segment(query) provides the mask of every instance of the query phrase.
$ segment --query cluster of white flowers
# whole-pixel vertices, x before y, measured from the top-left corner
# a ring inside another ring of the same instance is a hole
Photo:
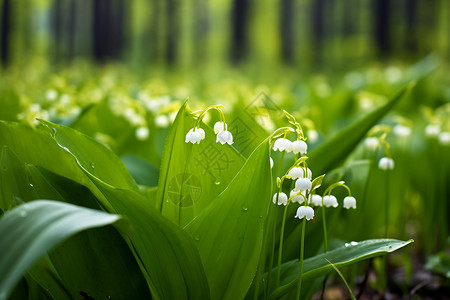
[[[306,154],[307,150],[307,145],[305,141],[301,140],[297,140],[293,142],[285,138],[280,138],[275,141],[273,148],[274,151],[281,151],[292,152],[295,154],[302,154],[300,155]]]
[[[294,166],[288,172],[286,177],[295,181],[293,190],[291,190],[289,197],[283,192],[278,192],[273,195],[273,203],[286,206],[290,203],[297,203],[301,205],[297,210],[295,218],[301,219],[305,218],[308,220],[314,219],[314,210],[312,206],[337,207],[339,205],[336,197],[330,194],[323,196],[314,193],[314,190],[320,186],[320,185],[313,186],[312,179],[312,173],[310,169],[306,167]],[[347,209],[351,208],[356,209],[356,199],[349,195],[343,199],[343,207]]]
[[[291,202],[300,204],[294,218],[310,220],[313,219],[315,214],[313,206],[338,207],[338,202],[335,196],[331,195],[333,188],[339,186],[343,186],[348,190],[349,194],[343,201],[343,207],[347,209],[356,208],[356,199],[350,195],[350,189],[343,182],[339,182],[332,185],[325,191],[325,197],[316,194],[315,190],[319,188],[325,175],[319,176],[313,180],[313,174],[306,164],[307,156],[304,156],[307,152],[308,145],[306,144],[302,129],[300,125],[296,120],[294,116],[284,111],[289,123],[295,127],[295,131],[292,127],[285,127],[275,131],[274,136],[278,136],[273,145],[272,150],[286,153],[291,152],[297,155],[296,157],[300,156],[293,165],[282,178],[277,178],[277,186],[279,191],[273,195],[273,204],[288,206]],[[294,189],[290,191],[289,197],[282,191],[283,181],[285,179],[295,180],[294,185]],[[288,132],[295,132],[298,138],[293,142],[286,138]],[[378,147],[379,143],[377,138],[371,143],[376,143],[374,149]],[[270,157],[271,167],[273,167],[273,161]],[[282,137],[284,131],[284,136]]]
[[[216,143],[226,144],[231,145],[233,144],[233,137],[231,133],[227,129],[227,124],[224,122],[216,122],[214,126],[214,131],[217,136],[216,139]],[[205,132],[202,128],[198,127],[193,127],[186,135],[185,142],[187,143],[191,142],[193,144],[197,143],[198,145],[205,137]]]

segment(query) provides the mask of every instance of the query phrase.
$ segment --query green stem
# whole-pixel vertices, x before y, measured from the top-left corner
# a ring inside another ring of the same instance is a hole
[[[266,286],[266,290],[269,290],[271,275],[271,271],[273,266],[274,254],[276,235],[277,215],[278,209],[275,209],[275,215],[272,228],[272,235],[270,259],[270,263],[269,270],[267,278]],[[280,159],[280,163],[279,167],[277,171],[279,177],[281,176],[282,168],[286,151],[282,151],[282,154]],[[278,195],[277,197],[276,204],[275,204],[277,207],[278,199]],[[282,187],[279,188],[282,189]]]
[[[284,235],[285,223],[287,212],[288,205],[286,205],[284,210],[282,224],[280,238],[278,256],[277,274],[276,283],[276,287],[279,287],[280,279],[281,267],[282,255],[283,247]]]
[[[386,239],[388,236],[389,217],[389,173],[390,171],[388,170],[387,169],[385,179],[386,177],[386,184],[385,203],[385,230],[384,235]]]
[[[305,234],[306,222],[306,218],[303,219],[302,230],[301,244],[300,251],[300,263],[299,274],[297,290],[296,300],[299,300],[300,298],[302,281],[303,271],[303,267],[304,247]]]
[[[272,223],[273,215],[273,210],[277,208],[276,207],[271,205],[269,208],[268,215],[264,228],[263,246],[260,258],[258,265],[257,273],[255,278],[257,279],[255,286],[254,300],[257,300],[259,295],[259,291],[261,279],[262,274],[265,269],[266,263],[266,258],[268,247],[268,241],[270,234],[269,228]]]
[[[326,220],[325,207],[322,202],[322,219],[323,223],[324,241],[324,252],[327,252],[328,250],[328,242],[327,231]]]
[[[69,299],[74,300],[76,300],[75,299],[67,288],[62,282],[58,275],[51,269],[48,266],[44,265],[43,268],[47,273],[61,289],[66,295]]]

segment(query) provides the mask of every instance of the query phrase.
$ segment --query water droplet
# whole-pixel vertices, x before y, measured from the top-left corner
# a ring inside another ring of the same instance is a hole
[[[243,205],[242,209],[244,212],[248,211],[248,208],[244,206]]]
[[[262,214],[261,216],[260,214],[259,218],[263,218]]]
[[[219,181],[215,181],[216,186],[217,185],[220,185],[222,183]]]
[[[29,183],[29,186],[32,188],[34,188],[34,185],[31,183]]]
[[[27,211],[25,210],[21,210],[19,214],[20,214],[21,217],[26,217],[27,215]]]
[[[344,246],[347,247],[351,244],[348,243],[345,243]]]
[[[354,246],[358,245],[358,242],[353,241],[349,244],[353,246]]]
[[[90,165],[93,170],[95,167],[95,163],[93,162],[92,161]]]
[[[194,240],[197,241],[201,240],[200,239],[200,237],[196,236],[194,236]]]

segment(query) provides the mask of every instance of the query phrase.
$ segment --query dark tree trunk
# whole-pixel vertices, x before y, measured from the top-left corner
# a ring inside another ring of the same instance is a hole
[[[1,65],[8,65],[10,57],[9,56],[9,40],[11,29],[11,17],[12,13],[10,0],[3,0],[3,5],[2,9],[1,22],[0,45],[1,45],[0,55]]]
[[[73,59],[75,55],[75,50],[76,44],[75,46],[76,31],[75,33],[76,24],[75,19],[76,21],[76,1],[78,0],[71,0],[69,10],[69,18],[68,23],[69,21],[68,27],[69,31],[68,38],[68,54],[70,59]]]
[[[295,45],[293,24],[294,18],[294,0],[282,0],[281,5],[280,27],[281,31],[280,33],[281,37],[281,56],[284,63],[289,64],[293,62],[294,58],[294,43]]]
[[[311,20],[312,28],[312,36],[314,52],[314,61],[317,66],[320,66],[322,62],[322,44],[324,37],[324,0],[314,0],[312,6],[312,13],[311,15],[313,19]]]
[[[231,27],[231,58],[232,62],[236,63],[243,60],[246,56],[247,47],[246,36],[247,21],[249,6],[248,0],[234,0],[231,13]]]
[[[62,4],[61,0],[54,0],[51,11],[52,11],[52,21],[53,43],[53,54],[54,60],[58,62],[62,60],[63,53],[62,48],[63,42],[63,23],[62,21],[63,17]]]
[[[124,5],[123,0],[93,0],[93,46],[94,58],[99,61],[103,61],[107,60],[120,58],[123,46],[124,34]]]
[[[391,47],[389,31],[390,23],[390,13],[389,0],[374,0],[374,20],[375,24],[374,29],[374,36],[376,44],[378,49],[378,53],[381,58],[385,58],[389,56],[391,52]]]
[[[178,36],[178,22],[177,9],[177,5],[174,0],[167,0],[167,13],[168,15],[166,20],[167,32],[167,50],[166,57],[168,64],[174,64],[178,58],[176,56]]]

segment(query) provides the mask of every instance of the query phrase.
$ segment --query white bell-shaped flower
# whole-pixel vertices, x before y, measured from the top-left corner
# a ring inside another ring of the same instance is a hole
[[[282,192],[278,193],[275,193],[273,197],[273,203],[276,204],[277,204],[277,196],[278,198],[278,205],[287,205],[288,198],[286,194]]]
[[[322,196],[315,194],[311,196],[311,201],[313,205],[318,206],[322,206]]]
[[[318,140],[319,136],[319,134],[316,130],[312,129],[311,128],[308,132],[308,141],[309,139],[310,143],[314,143]]]
[[[442,132],[438,134],[438,138],[439,144],[443,145],[445,146],[450,145],[450,132]]]
[[[365,147],[369,150],[373,151],[377,149],[379,145],[379,139],[375,137],[368,137],[367,139],[366,137],[364,144],[365,142]]]
[[[219,122],[221,121],[214,123],[214,130],[215,134],[217,134],[222,131],[227,130],[227,124],[223,122]]]
[[[195,129],[196,128],[192,128],[186,135],[186,137],[185,142],[187,143],[191,142],[193,144],[197,143],[198,145],[200,142],[204,137],[204,133],[203,129],[199,128]],[[203,136],[202,134],[203,131]]]
[[[429,125],[425,127],[425,135],[430,138],[435,138],[439,135],[440,131],[440,126],[438,125]]]
[[[410,127],[399,124],[398,124],[394,126],[393,129],[394,134],[400,137],[405,138],[410,136],[412,131]]]
[[[379,161],[378,164],[378,168],[382,170],[390,170],[394,169],[394,160],[391,158],[386,157],[382,157]]]
[[[312,220],[310,219],[314,218],[314,209],[308,206],[300,206],[297,210],[297,212],[295,216],[295,218],[297,218],[301,219],[306,218],[306,220]]]
[[[355,198],[351,196],[348,196],[344,198],[343,203],[343,207],[347,209],[354,208],[352,209],[356,209],[356,200]]]
[[[301,141],[295,140],[297,141],[292,142],[291,149],[291,151],[295,154],[299,153],[302,155],[307,153],[307,145],[305,141]]]
[[[228,143],[226,144],[232,145],[233,143],[233,138],[232,133],[226,130],[224,131],[220,131],[217,135],[216,143],[219,142],[223,145],[223,144]]]
[[[291,202],[296,202],[300,204],[302,204],[304,201],[304,197],[305,193],[304,192],[300,193],[300,191],[294,189],[290,192]],[[296,195],[297,194],[299,195]]]
[[[295,190],[308,191],[311,189],[312,184],[310,179],[308,178],[300,178],[296,180],[295,185]]]
[[[283,151],[290,152],[291,150],[292,142],[289,140],[284,138],[280,138],[275,141],[273,148],[274,151]]]
[[[310,169],[308,168],[307,167],[306,176],[305,175],[304,169],[301,167],[294,167],[288,172],[288,176],[289,174],[293,180],[300,178],[307,178],[312,179],[312,173]]]
[[[333,195],[325,195],[327,196],[323,196],[323,204],[325,207],[329,207],[331,206],[335,208],[338,207],[338,203],[336,197]]]
[[[149,131],[148,127],[144,126],[143,126],[136,128],[135,134],[137,139],[143,141],[148,139],[149,135]]]

